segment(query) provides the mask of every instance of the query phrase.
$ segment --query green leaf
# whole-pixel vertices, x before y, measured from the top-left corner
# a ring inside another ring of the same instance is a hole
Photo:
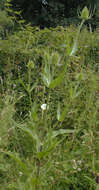
[[[54,88],[61,84],[61,82],[62,82],[64,77],[64,73],[61,73],[56,79],[52,81],[49,87],[52,88]]]
[[[10,13],[13,13],[13,10],[9,8],[6,8],[6,11]]]
[[[23,12],[21,11],[15,11],[13,12],[17,15],[19,15]]]
[[[74,56],[77,51],[78,47],[77,46],[77,41],[76,41],[73,46],[72,51],[71,50],[70,56]]]
[[[60,130],[53,131],[52,138],[54,138],[59,135],[68,134],[74,133],[75,131],[76,130],[63,129],[58,129]]]
[[[39,152],[41,147],[41,143],[39,138],[36,132],[37,131],[32,130],[29,128],[23,127],[19,127],[19,128],[28,134],[33,140],[33,142],[34,140],[36,144],[36,148],[37,152]]]
[[[70,90],[70,96],[72,99],[73,95],[73,89],[71,85]]]
[[[69,57],[71,50],[70,40],[68,39],[66,43],[66,53]]]
[[[35,101],[31,109],[31,115],[33,120],[36,121],[37,121],[37,105]]]
[[[58,103],[57,114],[57,119],[59,122],[60,118],[60,103]]]
[[[30,59],[27,66],[29,70],[30,68],[30,70],[33,69],[34,69],[34,62],[31,60]]]
[[[25,20],[19,20],[18,23],[21,24],[25,23]]]
[[[49,87],[51,82],[51,74],[50,73],[47,75],[43,74],[43,81],[45,85],[45,86]]]
[[[27,91],[27,88],[22,79],[19,79],[20,84],[23,86],[26,91]]]
[[[54,142],[48,146],[49,147],[45,150],[37,153],[38,160],[39,159],[44,158],[50,154],[52,150],[56,147],[57,142],[56,141]],[[53,137],[53,136],[52,135],[52,137]]]
[[[42,78],[45,85],[45,86],[49,87],[52,80],[52,76],[53,77],[51,73],[50,66],[51,65],[45,64],[44,73],[42,74]]]
[[[62,121],[60,122],[64,121],[64,120],[66,116],[67,111],[67,107],[65,107],[60,116],[59,121]]]
[[[73,89],[71,85],[70,91],[70,95],[71,99],[77,98],[83,91],[85,89],[77,90],[77,89],[79,86],[79,84],[77,84],[74,89]]]
[[[33,90],[34,90],[37,85],[37,83],[34,83],[30,90],[31,93],[32,91]]]
[[[96,190],[99,190],[99,184],[96,185]]]
[[[25,174],[29,174],[29,171],[26,165],[26,164],[23,163],[19,157],[19,156],[12,152],[8,152],[4,151],[2,153],[9,155],[10,157],[18,163],[25,173]]]

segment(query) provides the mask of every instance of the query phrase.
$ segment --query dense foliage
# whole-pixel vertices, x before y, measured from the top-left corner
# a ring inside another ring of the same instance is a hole
[[[29,24],[23,24],[25,21],[16,19],[15,15],[20,16],[19,12],[11,12],[11,9],[1,10],[2,17],[0,17],[0,102],[0,189],[3,190],[99,190],[99,116],[99,46],[98,41],[99,37],[98,33],[99,29],[92,32],[92,30],[88,31],[86,27],[82,27],[86,19],[91,18],[87,8],[85,7],[80,15],[81,19],[81,23],[78,28],[73,25],[66,27],[59,26],[55,28],[46,28],[42,30],[38,27],[33,27]]]
[[[95,0],[73,0],[38,0],[34,1],[30,0],[12,0],[15,10],[22,10],[22,15],[26,20],[31,22],[33,26],[34,25],[38,25],[42,28],[43,27],[54,27],[58,25],[65,26],[71,23],[73,23],[77,24],[79,21],[77,18],[77,9],[82,9],[85,5],[89,7],[93,10],[95,6],[98,11],[99,9],[98,10],[99,5],[99,1]],[[98,24],[99,24],[97,20],[99,17],[97,19],[98,13],[97,14],[97,15],[94,20],[93,18],[90,22],[93,24],[93,28],[94,27]]]

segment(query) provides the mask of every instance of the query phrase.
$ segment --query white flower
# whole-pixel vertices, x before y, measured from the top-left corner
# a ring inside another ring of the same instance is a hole
[[[77,162],[80,166],[82,162],[83,161],[79,160]]]
[[[42,103],[41,108],[43,111],[46,110],[47,106],[47,104],[43,104]]]
[[[78,171],[81,171],[81,168],[78,168]]]
[[[45,0],[42,0],[42,2],[45,6],[46,5],[49,3]]]
[[[20,170],[19,175],[20,176],[24,175],[23,174]]]
[[[72,160],[73,164],[73,169],[77,169],[77,165],[75,160]]]
[[[75,169],[76,171],[77,167],[76,165],[75,165],[73,165],[73,169]]]

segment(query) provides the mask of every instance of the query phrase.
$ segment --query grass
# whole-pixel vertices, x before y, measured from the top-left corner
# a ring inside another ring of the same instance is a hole
[[[66,28],[58,27],[55,29],[48,29],[40,30],[37,28],[33,28],[28,25],[18,31],[8,35],[5,39],[0,40],[2,47],[0,50],[0,55],[1,59],[0,64],[1,69],[0,86],[0,171],[0,189],[3,190],[84,190],[98,190],[99,186],[98,177],[99,179],[99,134],[98,130],[99,124],[99,98],[98,59],[99,61],[98,53],[99,49],[98,44],[98,30],[93,33],[84,29],[79,33],[77,34],[78,29],[73,26]]]

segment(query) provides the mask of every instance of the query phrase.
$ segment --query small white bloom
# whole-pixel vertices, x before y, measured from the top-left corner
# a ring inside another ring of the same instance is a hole
[[[46,5],[49,3],[45,0],[42,0],[42,2],[45,6]]]
[[[80,165],[82,162],[83,161],[79,160],[76,162]]]
[[[81,168],[78,168],[78,171],[81,171]]]
[[[16,84],[13,84],[13,88],[15,89],[16,88]]]
[[[20,170],[19,175],[20,176],[24,175],[23,174]]]
[[[43,104],[42,103],[41,108],[43,111],[46,110],[47,106],[47,104]]]
[[[75,165],[73,165],[73,169],[75,169],[76,171],[77,167],[76,165]]]
[[[77,165],[75,160],[72,160],[73,164],[73,169],[77,169]]]

